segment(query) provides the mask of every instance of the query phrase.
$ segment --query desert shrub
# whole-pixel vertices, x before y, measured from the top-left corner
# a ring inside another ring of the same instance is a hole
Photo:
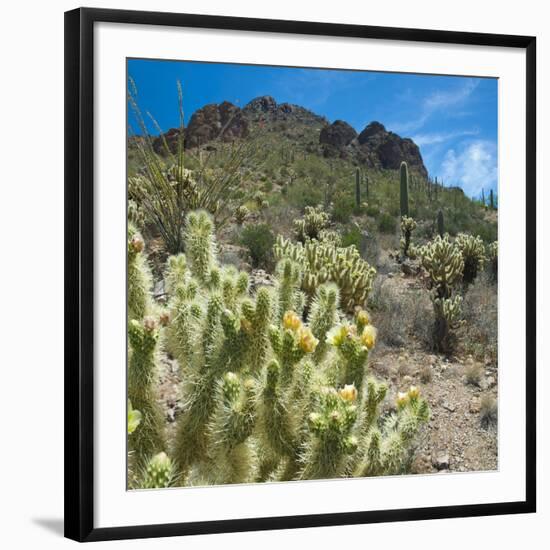
[[[386,233],[390,234],[395,232],[396,228],[396,218],[388,213],[384,213],[379,216],[378,221],[378,228],[382,233]]]
[[[491,283],[486,273],[476,279],[475,283],[468,288],[462,304],[462,312],[465,323],[461,330],[463,336],[461,339],[466,352],[470,353],[480,361],[488,359],[493,362],[497,362],[498,350],[498,288]]]
[[[361,251],[363,247],[363,236],[361,231],[358,226],[354,226],[343,234],[341,242],[343,247],[354,246]]]
[[[334,202],[332,210],[332,217],[335,222],[344,223],[348,223],[351,217],[354,212],[355,206],[355,202],[352,197],[344,195],[340,195]]]
[[[380,212],[379,208],[378,207],[373,205],[369,205],[366,209],[366,215],[372,217],[376,219],[379,216]]]
[[[244,228],[241,234],[241,242],[247,249],[254,266],[257,267],[269,268],[273,261],[272,249],[275,242],[275,236],[270,227],[266,224],[259,224],[257,225],[249,225]]]
[[[480,404],[480,422],[483,428],[487,428],[491,426],[496,425],[498,420],[498,405],[497,401],[491,394],[486,394],[482,396]]]
[[[432,382],[433,376],[433,371],[431,366],[427,364],[424,364],[421,368],[419,373],[420,379],[423,384],[427,384]]]
[[[482,377],[484,373],[484,369],[482,364],[472,361],[468,364],[467,364],[464,372],[465,376],[465,380],[467,384],[475,386],[479,386],[481,382]]]
[[[301,179],[292,184],[285,187],[287,200],[293,206],[302,211],[304,210],[306,206],[314,207],[319,204],[323,203],[324,197],[323,191],[319,185],[315,185],[311,182]]]

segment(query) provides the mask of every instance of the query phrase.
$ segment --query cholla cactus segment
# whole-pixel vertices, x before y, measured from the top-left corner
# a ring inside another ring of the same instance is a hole
[[[302,273],[300,265],[296,262],[287,258],[282,260],[277,264],[276,271],[276,287],[278,299],[278,316],[281,318],[289,310],[301,312],[303,308],[304,297],[300,289],[302,281]]]
[[[338,287],[333,283],[327,283],[318,287],[310,308],[309,317],[310,327],[313,334],[318,341],[314,354],[314,359],[319,362],[326,356],[327,348],[327,337],[328,333],[333,326],[339,322],[339,305],[340,297]]]
[[[328,240],[323,241],[311,240],[304,243],[294,243],[279,236],[274,248],[275,256],[280,260],[287,258],[299,264],[302,270],[302,289],[311,300],[320,285],[329,282],[335,283],[339,288],[341,306],[347,311],[353,312],[355,307],[364,305],[372,288],[376,270],[363,260],[355,246],[341,247]]]
[[[245,221],[249,214],[249,209],[244,205],[240,205],[235,211],[234,218],[235,216],[235,220],[238,225],[242,225]]]
[[[436,236],[435,239],[422,248],[422,264],[428,273],[433,285],[437,290],[438,297],[444,298],[449,296],[453,285],[457,283],[462,276],[464,265],[464,261],[460,249],[451,242],[447,236],[443,237]]]
[[[487,255],[490,272],[491,282],[498,282],[498,241],[494,241],[494,242],[487,246]]]
[[[174,466],[172,460],[167,456],[165,452],[160,452],[152,457],[147,464],[142,477],[141,488],[144,489],[156,489],[167,488],[173,486],[176,480],[176,475]]]
[[[297,240],[303,243],[311,239],[319,239],[320,237],[321,231],[328,227],[330,218],[328,214],[324,211],[322,206],[314,207],[306,206],[303,218],[294,221],[294,229]]]
[[[339,392],[332,388],[321,388],[317,395],[318,405],[317,410],[308,415],[308,424],[311,435],[308,447],[304,456],[304,465],[301,475],[302,479],[316,479],[336,477],[343,475],[346,469],[346,459],[358,450],[358,438],[352,433],[359,413],[352,395],[356,397],[356,390],[350,386]]]
[[[138,466],[142,466],[151,455],[164,447],[164,425],[162,413],[157,401],[156,391],[157,375],[156,350],[159,334],[157,323],[153,318],[147,317],[141,322],[134,320],[130,321],[128,327],[128,339],[131,353],[128,368],[128,397],[133,406],[141,412],[142,417],[140,427],[132,436],[130,440],[130,448],[134,453]]]
[[[128,227],[128,247],[127,245],[128,271],[127,275],[128,285],[128,319],[142,320],[151,310],[152,304],[150,292],[152,285],[152,277],[144,255],[144,240],[131,223]]]
[[[164,274],[165,290],[168,295],[172,296],[179,285],[185,284],[188,280],[190,274],[188,269],[186,256],[182,253],[170,256],[167,261],[165,272]]]
[[[402,235],[401,244],[401,248],[404,256],[408,258],[411,244],[411,237],[414,230],[416,229],[417,225],[416,221],[412,218],[405,215],[401,219],[401,231]]]
[[[484,243],[479,236],[475,237],[471,235],[461,233],[457,235],[455,243],[462,255],[464,263],[463,272],[463,281],[466,286],[473,283],[479,271],[482,270],[486,260]]]
[[[128,435],[132,434],[136,430],[140,423],[142,419],[142,415],[140,411],[136,409],[133,409],[132,404],[130,400],[128,400],[127,409],[127,431]]]
[[[210,279],[212,271],[216,266],[217,262],[217,245],[214,233],[214,224],[212,218],[206,211],[192,211],[187,215],[185,233],[185,248],[190,269],[192,273],[201,283],[210,284]]]
[[[452,350],[454,342],[454,337],[451,330],[457,328],[459,324],[461,313],[462,297],[459,295],[449,298],[440,298],[433,294],[432,299],[435,316],[433,332],[434,349],[444,353],[448,353]]]

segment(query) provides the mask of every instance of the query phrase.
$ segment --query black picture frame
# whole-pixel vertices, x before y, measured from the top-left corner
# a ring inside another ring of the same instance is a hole
[[[338,24],[168,13],[81,8],[65,13],[65,536],[78,541],[93,541],[246,531],[433,519],[504,514],[532,513],[536,511],[536,160],[536,37]],[[453,44],[490,46],[525,49],[526,55],[526,240],[526,350],[525,365],[526,387],[526,497],[524,501],[422,508],[227,520],[101,528],[94,528],[93,418],[94,406],[94,278],[93,103],[94,25],[98,22],[237,30]]]

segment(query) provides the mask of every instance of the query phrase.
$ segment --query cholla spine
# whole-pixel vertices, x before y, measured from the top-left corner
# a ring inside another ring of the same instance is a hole
[[[140,488],[145,489],[158,489],[171,487],[175,484],[177,477],[174,465],[171,459],[167,456],[165,452],[160,452],[152,457],[148,462],[145,467],[142,475],[142,479]]]

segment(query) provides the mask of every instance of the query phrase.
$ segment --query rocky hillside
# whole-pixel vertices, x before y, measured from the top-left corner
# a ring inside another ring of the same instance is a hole
[[[300,106],[287,103],[278,104],[272,96],[262,96],[251,101],[242,109],[229,102],[206,105],[193,114],[185,131],[185,139],[186,147],[208,146],[209,142],[221,137],[226,141],[247,138],[256,130],[260,129],[279,134],[285,139],[304,144],[309,152],[328,158],[338,158],[350,161],[354,164],[370,168],[396,170],[404,159],[407,163],[410,170],[427,179],[428,174],[418,147],[411,139],[402,137],[386,129],[381,123],[375,121],[370,123],[358,134],[354,128],[345,121],[337,120],[331,123],[324,117]],[[155,139],[154,145],[157,152],[162,152],[163,144],[163,136],[170,148],[175,149],[180,129],[171,129],[163,135]]]

